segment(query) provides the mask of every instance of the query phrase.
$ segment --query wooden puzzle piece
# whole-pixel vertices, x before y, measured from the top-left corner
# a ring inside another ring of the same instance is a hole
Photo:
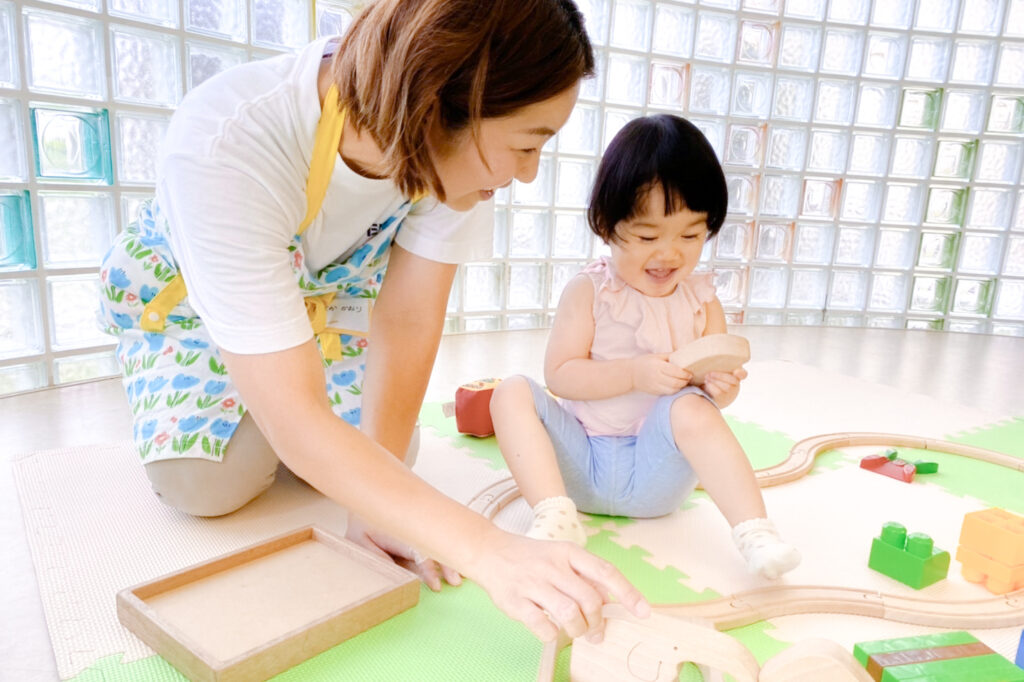
[[[714,371],[719,372],[731,372],[750,360],[750,347],[746,338],[731,334],[711,334],[702,337],[673,352],[668,358],[671,362],[691,372],[693,376],[691,383],[695,385],[703,384],[706,373]]]

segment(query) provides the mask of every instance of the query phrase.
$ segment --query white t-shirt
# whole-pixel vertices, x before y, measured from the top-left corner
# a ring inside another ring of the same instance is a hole
[[[213,77],[187,95],[173,116],[158,159],[157,202],[170,224],[170,245],[188,286],[190,302],[218,346],[233,353],[264,353],[295,347],[313,336],[291,263],[290,244],[306,211],[305,187],[312,155],[314,135],[321,114],[317,86],[318,69],[329,38],[321,38],[295,54],[240,65]],[[405,200],[391,180],[366,179],[351,170],[339,156],[320,213],[301,236],[308,267],[314,272],[345,254],[364,237],[369,226],[392,215]],[[460,263],[490,256],[493,230],[493,199],[461,214],[429,197],[416,205],[403,223],[396,240],[403,248],[419,256],[439,262]]]

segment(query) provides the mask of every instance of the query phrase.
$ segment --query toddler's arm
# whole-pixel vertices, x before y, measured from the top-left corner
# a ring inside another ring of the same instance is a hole
[[[731,372],[708,372],[705,376],[705,382],[702,388],[712,397],[719,408],[723,409],[733,402],[738,395],[741,380],[747,377],[746,369],[739,368]],[[720,302],[716,297],[705,305],[707,323],[703,336],[719,333],[727,333],[727,328],[724,311]]]

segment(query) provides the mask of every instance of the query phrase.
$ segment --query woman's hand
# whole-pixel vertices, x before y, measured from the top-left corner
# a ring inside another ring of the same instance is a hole
[[[708,372],[705,376],[705,382],[702,388],[712,397],[719,408],[724,408],[733,402],[738,394],[741,381],[749,375],[742,367],[730,373],[722,372]]]
[[[429,588],[436,592],[441,591],[441,577],[452,586],[461,585],[462,577],[456,570],[440,564],[432,559],[420,556],[413,548],[381,532],[372,530],[361,520],[350,514],[348,520],[346,535],[348,539],[382,557],[392,561],[418,575]]]
[[[610,563],[569,542],[541,541],[507,533],[494,527],[471,566],[462,571],[483,587],[497,607],[510,617],[521,622],[542,641],[553,641],[562,627],[571,639],[586,634],[591,641],[599,642],[603,634],[602,606],[614,597],[639,618],[650,614],[650,606],[639,591]]]
[[[680,367],[669,361],[669,354],[649,354],[634,357],[631,364],[633,389],[639,391],[657,395],[670,395],[676,393],[687,385],[692,378],[692,374],[687,370]]]

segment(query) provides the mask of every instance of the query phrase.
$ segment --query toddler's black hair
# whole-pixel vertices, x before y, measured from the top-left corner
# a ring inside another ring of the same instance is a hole
[[[709,239],[717,233],[725,219],[728,200],[727,186],[722,169],[710,144],[698,128],[683,118],[666,113],[633,119],[622,128],[610,143],[600,163],[590,199],[587,217],[591,230],[607,243],[616,238],[616,226],[620,221],[632,219],[642,210],[648,193],[658,184],[664,191],[666,216],[685,208],[697,213],[706,213]]]

